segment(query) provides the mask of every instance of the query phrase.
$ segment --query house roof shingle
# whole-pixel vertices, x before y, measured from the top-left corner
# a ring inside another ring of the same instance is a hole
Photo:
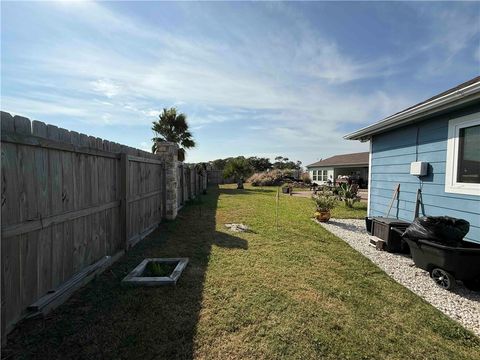
[[[336,155],[326,159],[307,165],[307,168],[313,167],[334,166],[359,165],[364,165],[368,166],[369,162],[369,152],[362,152],[358,153],[352,153],[348,154]]]

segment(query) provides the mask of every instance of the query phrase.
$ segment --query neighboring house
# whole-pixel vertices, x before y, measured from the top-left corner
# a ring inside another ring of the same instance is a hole
[[[402,220],[413,221],[417,189],[421,189],[421,200],[420,215],[440,216],[444,215],[464,219],[470,222],[470,230],[465,240],[480,243],[480,76],[393,115],[379,122],[345,136],[346,139],[370,141],[370,168],[368,212],[370,216],[385,216],[396,184],[400,184],[399,196],[390,213]],[[422,164],[413,162],[422,162],[426,172],[422,174]]]
[[[355,178],[364,184],[367,182],[368,176],[369,154],[368,152],[362,152],[360,153],[356,153],[337,155],[331,157],[314,163],[307,166],[312,182],[322,186],[328,182],[334,183],[339,176],[347,176]]]

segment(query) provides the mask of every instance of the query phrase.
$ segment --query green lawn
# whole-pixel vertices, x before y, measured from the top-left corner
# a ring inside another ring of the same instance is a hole
[[[344,202],[340,201],[337,201],[337,205],[331,212],[332,217],[335,218],[348,219],[346,218],[357,219],[364,219],[367,215],[367,202],[358,202],[353,205],[353,208],[349,208],[345,206]],[[308,189],[302,188],[294,188],[293,192],[303,192],[308,191]],[[311,202],[312,199],[304,198],[302,199],[306,199]],[[311,205],[313,209],[315,205]]]
[[[280,198],[278,231],[275,225],[275,188],[249,188],[235,191],[230,185],[210,190],[208,195],[184,208],[176,221],[166,223],[95,281],[88,285],[46,318],[26,321],[14,331],[4,354],[13,358],[64,359],[337,359],[477,359],[480,353],[480,340],[472,334],[409,291],[395,282],[365,258],[310,219],[313,211],[311,200],[285,196]],[[176,288],[124,288],[119,281],[145,257],[163,257],[189,256],[190,262]],[[248,233],[229,233],[223,225],[229,222],[243,222],[253,230]]]
[[[367,203],[363,202],[358,202],[353,205],[353,208],[349,208],[345,206],[344,202],[338,201],[336,206],[331,212],[331,216],[334,218],[349,219],[347,218],[356,219],[364,219],[367,215]]]

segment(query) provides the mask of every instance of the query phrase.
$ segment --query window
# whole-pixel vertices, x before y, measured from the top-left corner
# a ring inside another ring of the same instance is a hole
[[[326,170],[313,170],[312,173],[312,181],[327,182],[328,178],[328,171]]]
[[[480,183],[480,124],[459,129],[459,150],[458,155],[457,178],[457,182],[462,183]]]
[[[480,195],[480,114],[471,115],[455,119],[449,121],[449,132],[448,136],[445,190],[447,192],[465,194]]]
[[[328,178],[327,170],[322,170],[321,173],[321,181],[325,182],[329,179]]]

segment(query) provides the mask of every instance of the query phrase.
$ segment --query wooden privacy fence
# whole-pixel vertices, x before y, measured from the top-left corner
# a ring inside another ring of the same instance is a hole
[[[195,199],[199,195],[200,195],[207,186],[207,173],[203,168],[198,168],[192,164],[186,164],[180,163],[177,167],[177,206],[179,210],[188,200]]]
[[[208,181],[208,185],[228,184],[233,183],[235,182],[233,178],[229,178],[225,179],[223,176],[223,170],[219,170],[211,169],[213,170],[208,170],[207,175]]]
[[[107,256],[115,256],[136,243],[156,227],[166,213],[166,162],[164,157],[97,138],[59,128],[2,112],[1,123],[2,156],[1,173],[2,198],[1,258],[2,330],[7,331],[24,315],[27,307],[63,284],[78,278],[78,273],[101,261]]]

